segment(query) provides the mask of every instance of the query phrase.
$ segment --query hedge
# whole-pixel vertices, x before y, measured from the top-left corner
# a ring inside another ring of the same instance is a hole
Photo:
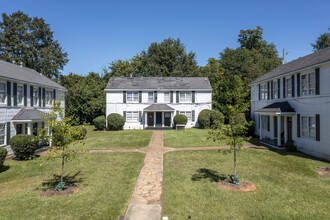
[[[206,128],[210,127],[211,125],[211,110],[207,109],[202,110],[199,114],[198,119],[198,123],[199,127],[203,129]]]
[[[188,120],[188,119],[185,115],[179,114],[177,115],[175,115],[173,120],[175,125],[178,124],[186,124]]]
[[[111,130],[123,130],[123,127],[125,123],[125,121],[124,117],[119,114],[115,113],[111,113],[113,114],[109,114],[107,118],[108,124],[108,129]]]
[[[106,126],[106,120],[105,116],[100,116],[96,117],[93,121],[94,127],[95,125],[96,130],[104,130],[104,129]]]
[[[8,152],[7,151],[5,148],[1,147],[0,148],[0,169],[3,165],[3,164]]]
[[[38,145],[38,141],[37,137],[33,135],[24,134],[20,134],[11,138],[9,143],[17,159],[23,160],[27,160],[28,159],[34,154],[36,150]]]

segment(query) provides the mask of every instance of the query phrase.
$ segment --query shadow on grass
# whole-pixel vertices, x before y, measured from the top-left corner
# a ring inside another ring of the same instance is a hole
[[[226,175],[222,174],[220,174],[216,171],[210,169],[202,168],[200,169],[198,169],[196,174],[193,174],[191,178],[192,181],[199,181],[203,179],[207,179],[211,182],[217,182],[222,181],[226,179]]]
[[[70,174],[63,176],[63,179],[66,184],[66,186],[72,186],[77,187],[77,185],[84,182],[85,178],[81,177],[81,171],[78,171],[78,172],[72,175]],[[42,190],[44,191],[50,189],[55,188],[57,184],[61,181],[61,176],[56,174],[54,174],[52,178],[44,180],[41,185],[42,186],[37,187],[37,190]]]
[[[0,173],[7,171],[9,168],[10,170],[10,166],[7,166],[5,165],[0,168]]]

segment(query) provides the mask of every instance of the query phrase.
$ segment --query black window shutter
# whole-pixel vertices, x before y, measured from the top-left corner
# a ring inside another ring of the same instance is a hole
[[[54,88],[53,93],[53,99],[56,100],[56,90]]]
[[[301,96],[300,95],[300,73],[298,73],[297,76],[297,97]]]
[[[139,103],[142,103],[142,91],[139,91]]]
[[[267,116],[267,122],[268,120],[267,125],[267,131],[270,131],[270,116]]]
[[[258,116],[258,121],[257,126],[259,130],[261,128],[260,124],[261,126],[261,117],[263,116],[259,115]]]
[[[267,98],[269,101],[270,97],[270,82],[267,82]]]
[[[125,121],[126,123],[126,111],[123,111],[124,122]]]
[[[44,108],[46,103],[45,102],[45,94],[46,96],[45,92],[46,94],[45,90],[46,91],[44,87],[42,91],[43,95],[42,94],[43,98],[43,106]]]
[[[126,91],[123,91],[123,103],[126,103]]]
[[[139,122],[143,121],[142,120],[142,111],[139,111]]]
[[[42,93],[41,95],[42,90],[40,86],[39,89],[39,95],[38,93],[39,97],[39,107],[41,107],[42,103],[41,99],[42,97]]]
[[[14,102],[14,106],[17,106],[17,83],[13,83],[13,94]]]
[[[283,78],[283,98],[287,97],[286,96],[286,92],[285,83],[285,78]]]
[[[30,86],[30,105],[33,106],[33,90],[34,90],[33,86]]]
[[[258,88],[259,86],[259,93],[258,97],[260,97],[257,99],[261,100],[261,84],[259,84]]]
[[[274,99],[273,88],[273,81],[271,81],[271,99]]]
[[[280,100],[281,95],[280,97],[280,79],[278,79],[278,84],[277,82],[278,86],[278,97]]]
[[[195,110],[192,110],[192,120],[194,123],[195,119]]]
[[[177,110],[176,113],[177,116],[179,114],[179,110]]]
[[[319,95],[320,93],[320,81],[319,83],[320,77],[320,70],[321,69],[317,68],[315,70],[315,91],[316,95]]]
[[[7,141],[6,139],[7,142],[7,145],[9,145],[10,135],[11,133],[10,122],[7,122],[7,132],[6,137]]]
[[[192,103],[195,103],[195,91],[192,91]]]
[[[10,106],[11,106],[11,82],[7,82],[7,105]]]
[[[27,106],[27,85],[24,85],[24,106]]]
[[[300,137],[300,114],[297,114],[297,137]]]
[[[154,103],[157,103],[157,91],[154,91]]]
[[[171,91],[170,94],[170,103],[173,103],[173,91]]]
[[[291,82],[292,86],[291,84],[292,88],[292,97],[295,97],[295,77],[293,74],[291,77]]]
[[[176,103],[179,103],[179,91],[176,91]]]
[[[318,114],[316,114],[316,141],[320,141],[320,115]]]

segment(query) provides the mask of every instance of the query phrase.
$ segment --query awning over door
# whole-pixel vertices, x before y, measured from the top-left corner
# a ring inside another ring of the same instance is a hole
[[[28,109],[24,108],[20,110],[12,119],[13,122],[33,121],[44,121],[44,118],[43,118],[46,113],[43,112],[36,109]]]
[[[271,104],[256,111],[256,112],[263,113],[283,114],[295,114],[295,111],[290,104],[286,101],[284,102],[276,102]]]
[[[170,112],[174,111],[174,109],[166,104],[153,104],[149,106],[144,109],[144,111],[157,112],[157,111],[160,112]]]

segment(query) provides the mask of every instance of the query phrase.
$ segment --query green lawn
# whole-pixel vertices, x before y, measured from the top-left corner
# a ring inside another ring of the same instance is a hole
[[[59,161],[42,166],[40,166],[39,159],[31,161],[5,161],[5,167],[0,170],[0,219],[118,219],[118,216],[124,216],[132,194],[138,176],[144,160],[144,154],[140,153],[113,153],[109,154],[81,154],[79,161],[70,162],[65,168],[66,173],[71,177],[70,181],[75,182],[80,191],[76,194],[58,197],[54,197],[42,198],[37,196],[50,185],[54,185],[54,181],[53,174],[60,174],[60,165]]]
[[[153,132],[145,130],[133,130],[111,131],[98,131],[94,130],[94,126],[86,126],[88,132],[84,140],[85,144],[82,148],[85,149],[120,149],[118,148],[126,149],[130,149],[146,147],[149,145],[151,138]]]
[[[164,146],[169,147],[175,148],[192,147],[197,147],[216,146],[223,146],[227,145],[226,143],[222,142],[215,142],[211,139],[207,139],[208,135],[208,129],[189,128],[184,131],[182,130],[178,131],[174,130],[165,131],[164,136]],[[254,142],[257,140],[253,139],[251,140]]]
[[[330,179],[320,178],[314,169],[323,166],[330,166],[330,164],[309,158],[303,154],[287,154],[282,151],[272,151],[264,149],[242,149],[238,155],[238,178],[253,182],[258,190],[251,192],[241,192],[219,189],[214,181],[227,176],[233,172],[233,154],[225,155],[217,150],[169,152],[164,155],[164,185],[163,216],[167,216],[171,219],[187,219],[189,215],[193,219],[330,219]]]

